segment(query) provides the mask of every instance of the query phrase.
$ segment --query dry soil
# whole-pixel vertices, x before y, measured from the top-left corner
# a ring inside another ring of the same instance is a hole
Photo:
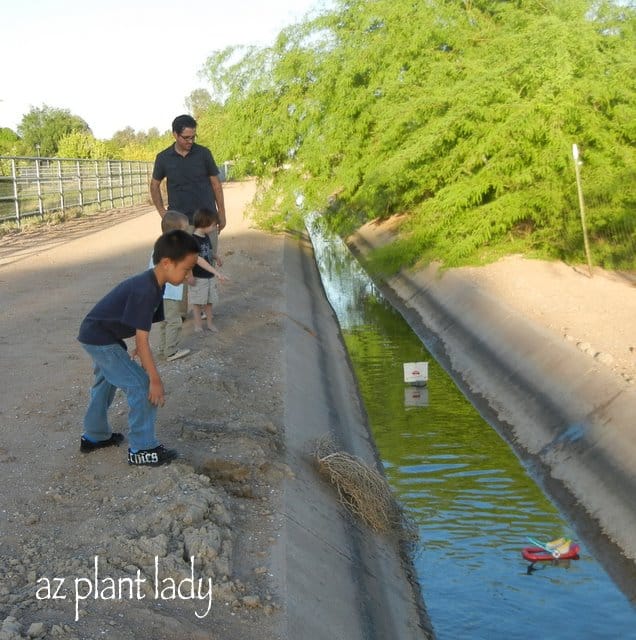
[[[129,468],[125,446],[81,455],[78,448],[82,417],[92,374],[90,362],[75,339],[80,321],[93,304],[119,281],[144,269],[160,228],[158,215],[148,206],[113,211],[4,237],[0,254],[2,371],[0,470],[2,479],[0,561],[0,638],[221,638],[225,640],[279,637],[280,610],[269,565],[269,550],[278,537],[277,502],[282,478],[289,472],[282,461],[282,238],[251,230],[242,213],[254,194],[254,184],[226,184],[225,192],[230,223],[222,235],[224,270],[232,280],[221,288],[216,317],[219,332],[193,335],[191,318],[184,323],[183,346],[193,349],[188,358],[158,365],[167,391],[166,405],[159,411],[157,431],[162,442],[181,451],[181,461],[166,468]],[[113,430],[126,432],[127,404],[119,391],[111,411]]]

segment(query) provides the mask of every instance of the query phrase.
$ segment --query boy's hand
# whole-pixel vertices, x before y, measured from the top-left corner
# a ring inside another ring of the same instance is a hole
[[[163,406],[165,402],[165,394],[163,385],[160,379],[158,380],[150,380],[148,398],[151,403],[156,406]]]
[[[220,283],[221,282],[226,282],[230,280],[231,279],[227,276],[219,272],[217,272],[217,276],[216,276]]]
[[[223,262],[220,256],[216,255],[214,259],[215,259],[216,263],[219,267],[221,267],[223,266]]]
[[[186,277],[186,283],[191,286],[193,286],[195,283],[195,277],[191,274]]]
[[[149,343],[149,332],[141,329],[137,329],[135,337],[136,343],[136,347],[133,353],[139,357],[142,366],[148,375],[149,381],[148,401],[155,406],[163,406],[165,399],[164,387],[160,376],[157,370]]]

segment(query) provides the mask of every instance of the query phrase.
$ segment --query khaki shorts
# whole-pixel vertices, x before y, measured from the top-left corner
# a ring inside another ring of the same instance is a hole
[[[188,302],[192,305],[199,305],[214,304],[218,303],[218,295],[216,281],[216,277],[210,278],[195,278],[195,284],[188,287]]]

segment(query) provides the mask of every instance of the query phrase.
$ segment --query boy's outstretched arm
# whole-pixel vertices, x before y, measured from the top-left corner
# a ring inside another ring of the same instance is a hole
[[[225,281],[229,278],[223,274],[218,270],[211,266],[209,262],[202,257],[200,255],[197,260],[197,265],[207,271],[211,273],[221,281]]]
[[[140,358],[141,364],[148,375],[150,380],[148,398],[151,403],[157,406],[163,406],[165,401],[165,394],[163,384],[155,363],[150,346],[149,339],[149,332],[137,328],[135,337],[136,345],[135,354]]]

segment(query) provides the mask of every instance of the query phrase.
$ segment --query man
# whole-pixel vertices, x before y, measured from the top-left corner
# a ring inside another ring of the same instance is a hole
[[[151,199],[161,218],[170,210],[181,212],[187,216],[191,229],[193,225],[193,218],[196,211],[201,208],[218,211],[219,225],[209,234],[213,255],[218,256],[218,234],[226,225],[226,217],[222,185],[219,176],[219,170],[209,149],[195,143],[197,122],[191,115],[180,115],[172,122],[172,131],[175,143],[156,155],[150,187]],[[168,208],[164,206],[161,190],[161,183],[165,177],[167,182]],[[185,292],[182,304],[182,314],[185,318],[188,306]],[[221,265],[221,261],[217,259],[214,266]]]
[[[180,115],[172,122],[172,130],[176,142],[158,154],[155,161],[150,188],[151,199],[160,216],[164,216],[167,210],[174,210],[184,213],[192,224],[194,214],[197,209],[202,208],[218,211],[220,222],[219,231],[226,226],[226,217],[222,185],[219,176],[219,170],[209,149],[195,143],[197,122],[190,115]],[[160,185],[164,177],[167,181],[168,207],[164,206]]]

